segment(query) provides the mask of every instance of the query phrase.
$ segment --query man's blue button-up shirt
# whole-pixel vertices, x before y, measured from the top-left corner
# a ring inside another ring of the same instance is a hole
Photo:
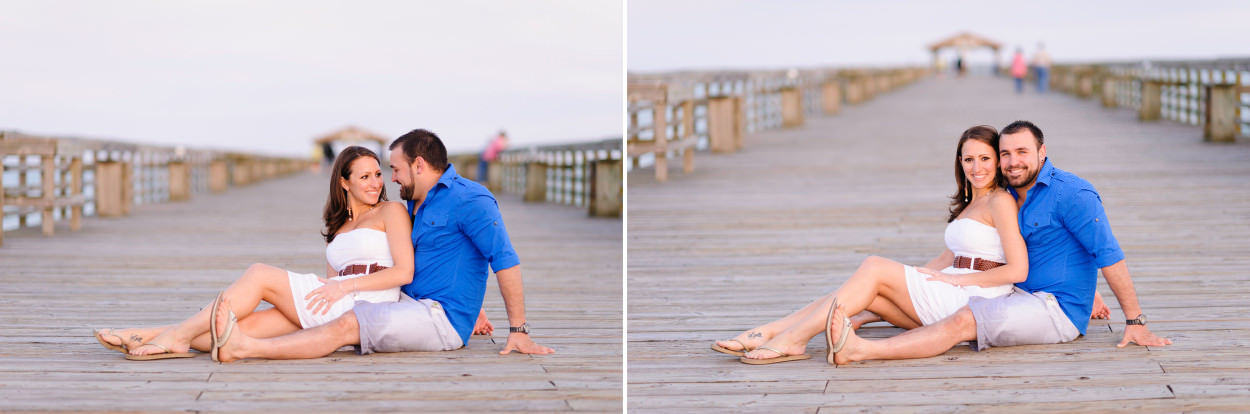
[[[1015,285],[1029,292],[1044,291],[1054,295],[1067,316],[1083,335],[1086,331],[1092,309],[1098,269],[1114,264],[1125,258],[1112,232],[1098,194],[1090,183],[1072,174],[1054,167],[1047,158],[1038,174],[1035,185],[1028,191],[1025,203],[1019,210],[1019,226],[1027,247],[1029,259],[1029,272],[1026,280]],[[1012,195],[1019,198],[1014,188],[1008,188]]]
[[[403,292],[415,299],[432,299],[440,303],[463,342],[467,344],[483,302],[489,270],[488,265],[497,272],[521,264],[511,244],[495,198],[487,189],[478,183],[459,176],[451,164],[428,193],[413,217],[414,277],[411,283],[402,287]],[[407,204],[411,215],[414,202],[410,200]]]

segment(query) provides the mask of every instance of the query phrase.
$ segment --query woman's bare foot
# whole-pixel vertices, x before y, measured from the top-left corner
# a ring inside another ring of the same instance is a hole
[[[215,324],[217,331],[217,335],[221,346],[217,351],[217,357],[220,362],[231,362],[236,360],[243,359],[244,352],[243,351],[254,339],[244,334],[237,323],[237,320],[232,321],[231,307],[229,298],[223,298],[221,305],[215,311],[214,318],[216,318]],[[229,333],[227,337],[227,330]]]
[[[773,337],[773,333],[766,333],[762,328],[754,328],[736,336],[732,340],[718,341],[715,343],[720,347],[734,351],[748,352],[757,348],[765,343]]]
[[[853,330],[857,330],[865,324],[875,322],[882,321],[883,318],[872,312],[865,310],[849,318]]]
[[[117,329],[101,329],[96,331],[95,335],[102,341],[117,346],[125,347],[127,349],[134,349],[141,346],[147,338],[153,338],[169,328],[167,327],[161,327],[157,328],[139,328]]]
[[[840,350],[833,355],[835,365],[841,365],[856,361],[855,356],[855,351],[859,349],[859,345],[863,340],[857,336],[853,329],[847,333],[847,337]],[[841,305],[834,311],[833,323],[828,333],[833,338],[839,338],[842,334],[843,326],[841,322],[844,315]],[[836,342],[833,346],[837,347]]]
[[[786,331],[774,337],[770,340],[758,346],[753,350],[744,355],[744,358],[751,359],[769,359],[781,356],[779,352],[788,355],[799,355],[805,353],[807,341],[792,337],[792,331]]]

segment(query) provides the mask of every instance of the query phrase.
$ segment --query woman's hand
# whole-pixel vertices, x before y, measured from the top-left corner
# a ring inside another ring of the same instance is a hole
[[[921,273],[929,276],[927,280],[933,280],[943,282],[958,287],[963,286],[961,282],[961,275],[953,275],[922,267],[916,267],[916,270]]]
[[[305,299],[309,301],[307,308],[314,314],[326,314],[334,304],[348,294],[344,288],[341,280],[331,280],[319,277],[318,280],[322,282],[323,286],[319,287],[306,295]]]

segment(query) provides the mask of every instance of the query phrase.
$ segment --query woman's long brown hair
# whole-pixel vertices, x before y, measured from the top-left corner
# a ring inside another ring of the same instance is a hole
[[[956,193],[951,196],[950,213],[948,223],[956,219],[971,201],[971,188],[961,166],[962,149],[965,142],[969,140],[976,140],[987,144],[997,153],[1000,135],[995,128],[987,125],[978,125],[970,128],[963,132],[958,143],[954,166],[957,189]],[[993,181],[997,187],[1003,187],[1007,184],[1005,178],[1001,173],[1000,168],[995,168]]]
[[[351,174],[350,167],[355,160],[361,157],[370,157],[376,161],[380,159],[372,150],[359,146],[349,146],[337,155],[330,177],[330,191],[323,212],[323,217],[325,228],[322,234],[328,244],[332,242],[338,231],[350,218],[348,195],[346,190],[340,185],[340,179],[350,180]],[[387,201],[385,186],[383,186],[378,202]]]

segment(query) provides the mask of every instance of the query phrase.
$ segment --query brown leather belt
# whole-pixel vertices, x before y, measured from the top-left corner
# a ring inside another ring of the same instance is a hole
[[[978,258],[971,258],[963,256],[956,256],[954,260],[953,267],[957,268],[972,269],[983,271],[1005,265],[1005,263],[1001,263]]]
[[[389,268],[386,266],[382,266],[377,263],[367,264],[354,264],[345,266],[338,274],[340,276],[359,274],[370,274]]]

